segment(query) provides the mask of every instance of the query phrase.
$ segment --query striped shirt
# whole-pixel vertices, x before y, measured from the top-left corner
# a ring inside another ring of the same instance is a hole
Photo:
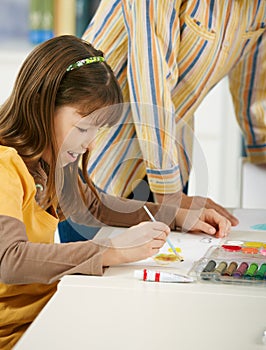
[[[191,160],[193,131],[193,114],[208,92],[224,77],[228,76],[237,119],[244,134],[247,154],[252,162],[265,163],[266,156],[266,0],[145,0],[102,0],[94,17],[84,34],[83,38],[105,53],[106,60],[113,69],[121,87],[125,101],[133,103],[131,109],[127,110],[120,125],[100,132],[89,166],[89,171],[96,185],[105,191],[116,195],[127,196],[141,179],[147,174],[151,190],[156,193],[172,193],[181,189],[186,184],[192,164]]]

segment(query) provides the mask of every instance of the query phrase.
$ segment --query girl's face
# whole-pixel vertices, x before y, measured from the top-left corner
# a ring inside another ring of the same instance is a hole
[[[99,127],[92,124],[90,124],[90,118],[81,116],[77,111],[76,107],[66,106],[62,107],[58,107],[55,112],[55,118],[54,122],[55,128],[55,134],[57,141],[59,151],[58,158],[59,164],[63,167],[72,162],[76,161],[79,155],[85,153],[87,149],[92,150],[94,141],[98,128]],[[49,165],[49,159],[50,155],[48,149],[43,156],[43,158]]]

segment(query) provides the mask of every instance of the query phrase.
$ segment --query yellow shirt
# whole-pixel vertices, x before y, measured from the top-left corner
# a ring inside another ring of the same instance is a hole
[[[34,181],[24,163],[15,150],[11,148],[0,146],[0,191],[1,195],[0,208],[0,216],[11,216],[25,224],[26,231],[29,241],[34,242],[51,243],[58,223],[58,219],[49,214],[37,205],[35,198],[36,189]],[[0,349],[11,349],[18,339],[38,314],[43,307],[56,291],[57,282],[50,284],[41,284],[9,285],[0,283]]]
[[[93,240],[62,244],[54,244],[53,239],[58,219],[44,211],[36,202],[35,197],[36,191],[34,179],[29,172],[22,159],[13,148],[0,146],[0,191],[1,195],[0,210],[0,280],[5,283],[0,283],[0,349],[11,349],[23,333],[56,291],[57,282],[65,275],[74,274],[103,275],[103,253],[106,249],[106,245]],[[138,201],[125,200],[101,194],[101,200],[97,200],[94,193],[84,185],[87,206],[85,211],[78,211],[79,217],[73,217],[78,222],[89,225],[94,223],[121,226],[130,226],[149,219],[143,207],[143,203]],[[151,203],[146,204],[158,221],[163,221],[170,224],[174,228],[176,211],[175,207],[165,207]]]

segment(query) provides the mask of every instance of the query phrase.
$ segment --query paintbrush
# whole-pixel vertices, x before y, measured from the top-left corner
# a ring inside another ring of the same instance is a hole
[[[169,246],[172,250],[175,255],[177,256],[180,261],[184,261],[183,257],[180,256],[177,252],[170,239],[167,236],[166,240]],[[157,222],[156,221],[154,217],[145,204],[143,207],[146,212],[150,218],[153,222]]]

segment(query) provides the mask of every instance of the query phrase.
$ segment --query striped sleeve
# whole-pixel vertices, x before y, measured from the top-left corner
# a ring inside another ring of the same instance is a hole
[[[176,62],[179,46],[179,13],[173,5],[179,2],[152,0],[143,1],[123,0],[123,13],[129,40],[128,47],[128,70],[127,75],[131,102],[137,102],[132,112],[137,135],[145,164],[151,190],[156,193],[172,193],[180,190],[181,185],[175,134],[176,130],[174,111],[174,107],[171,96],[171,92],[178,79],[178,68]]]
[[[266,163],[266,35],[265,28],[261,28],[261,32],[264,31],[247,55],[238,63],[230,75],[230,88],[234,103],[237,118],[241,128],[245,136],[245,144],[247,155],[252,162],[259,163]]]

